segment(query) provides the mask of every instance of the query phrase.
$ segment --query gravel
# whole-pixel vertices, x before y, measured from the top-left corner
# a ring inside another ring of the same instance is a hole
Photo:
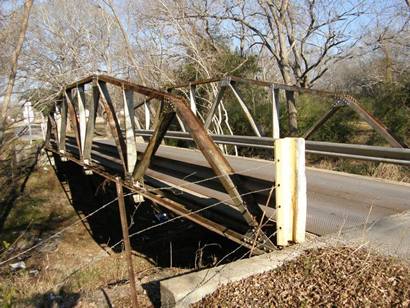
[[[193,307],[309,307],[315,306],[338,307],[371,307],[410,307],[410,264],[400,260],[376,255],[363,248],[339,247],[317,249],[308,251],[298,258],[285,264],[276,270],[253,276],[243,280],[223,286],[197,303],[193,304]]]

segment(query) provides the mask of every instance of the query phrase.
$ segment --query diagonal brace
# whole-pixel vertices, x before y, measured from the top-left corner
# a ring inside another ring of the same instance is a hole
[[[139,160],[134,170],[133,175],[134,180],[138,181],[142,179],[146,171],[149,166],[153,156],[156,152],[160,144],[164,137],[169,126],[173,120],[176,114],[168,102],[161,101],[159,109],[157,113],[156,126],[144,153],[141,160]]]

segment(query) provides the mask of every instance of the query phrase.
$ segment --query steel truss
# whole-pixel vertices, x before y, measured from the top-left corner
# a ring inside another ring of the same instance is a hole
[[[46,140],[46,149],[63,159],[68,159],[84,167],[87,173],[93,172],[117,183],[120,176],[122,185],[131,191],[152,201],[177,214],[249,248],[258,253],[275,249],[274,240],[270,238],[274,230],[261,231],[259,227],[267,223],[260,206],[260,196],[248,188],[240,175],[236,174],[223,154],[217,144],[229,144],[239,146],[249,146],[272,149],[274,140],[282,137],[279,125],[279,91],[285,91],[285,96],[292,96],[296,93],[304,93],[332,98],[335,102],[329,111],[319,118],[316,123],[303,134],[303,138],[308,138],[341,108],[348,106],[381,135],[395,149],[314,142],[307,142],[306,151],[318,154],[408,164],[410,160],[407,145],[391,133],[387,127],[367,111],[351,96],[344,94],[296,87],[275,83],[232,77],[210,79],[176,86],[165,91],[160,91],[123,80],[104,75],[92,75],[67,86],[60,94],[48,117]],[[151,164],[156,152],[164,138],[187,140],[194,142],[208,163],[214,176],[230,199],[230,203],[242,220],[241,226],[237,228],[188,208],[180,201],[168,193],[144,184],[147,177],[146,173]],[[228,89],[234,94],[255,136],[235,136],[211,135],[208,131],[216,111],[224,95]],[[272,138],[263,137],[254,118],[241,96],[237,86],[240,82],[269,88],[272,102]],[[95,150],[95,141],[97,113],[104,114],[117,152],[120,169],[115,171],[95,163],[93,157]],[[207,116],[199,114],[196,98],[196,86],[218,82],[219,90]],[[138,108],[145,108],[145,131],[136,115]],[[183,88],[188,89],[188,99],[170,93]],[[138,140],[141,136],[147,143],[143,153],[138,152]],[[112,86],[121,92],[121,98],[114,101],[113,96],[109,91]],[[176,117],[182,132],[168,130]],[[134,104],[134,94],[145,97],[144,101]],[[91,88],[92,96],[87,98],[85,94],[85,87]],[[72,137],[66,133],[68,123],[73,131]],[[158,108],[154,111],[154,101],[158,101]],[[274,207],[274,202],[269,202],[268,206]],[[151,129],[151,113],[154,117]]]

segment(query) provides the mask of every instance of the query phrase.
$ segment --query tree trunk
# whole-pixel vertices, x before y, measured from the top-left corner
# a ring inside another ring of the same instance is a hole
[[[385,46],[384,42],[381,42],[381,48],[384,54],[385,73],[385,82],[390,83],[388,84],[392,83],[393,79],[393,64],[388,47],[386,46]]]
[[[16,77],[18,60],[24,42],[26,31],[28,26],[28,22],[31,8],[34,0],[27,0],[24,6],[24,10],[18,39],[17,44],[12,56],[11,65],[11,70],[9,75],[7,87],[5,96],[3,102],[3,104],[0,115],[0,143],[2,143],[4,131],[5,126],[7,118],[7,113],[11,99]]]
[[[286,91],[286,101],[287,105],[288,117],[289,135],[292,136],[297,136],[298,134],[298,128],[297,113],[295,97],[295,92],[291,91]]]
[[[298,132],[298,126],[297,113],[295,97],[294,92],[290,91],[286,91],[286,103],[288,115],[288,123],[289,135],[292,136],[297,136]],[[287,65],[286,64],[282,65],[280,69],[284,82],[287,85],[291,85],[291,80]]]

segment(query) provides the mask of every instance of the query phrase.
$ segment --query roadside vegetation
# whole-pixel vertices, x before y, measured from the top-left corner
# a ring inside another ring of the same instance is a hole
[[[55,305],[66,307],[99,307],[113,305],[120,307],[127,306],[129,302],[128,291],[129,293],[127,265],[124,256],[98,245],[93,238],[81,224],[77,224],[56,236],[49,238],[78,221],[78,217],[62,190],[56,176],[50,166],[45,165],[37,168],[29,178],[24,192],[17,199],[8,217],[0,236],[1,247],[0,254],[0,263],[36,245],[40,246],[0,266],[0,307],[51,307]],[[151,301],[158,302],[160,298],[150,299],[141,285],[161,277],[177,274],[181,269],[171,269],[164,271],[142,256],[134,255],[133,260],[137,278],[139,282],[138,289],[141,307],[150,307]]]

